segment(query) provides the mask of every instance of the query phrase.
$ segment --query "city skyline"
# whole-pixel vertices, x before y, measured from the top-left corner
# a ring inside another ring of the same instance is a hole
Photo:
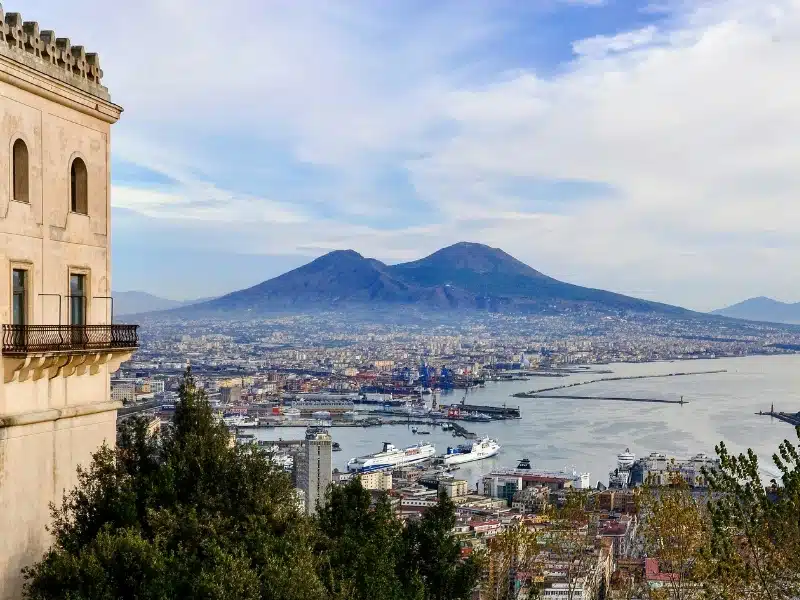
[[[511,2],[438,3],[434,10],[418,2],[372,5],[235,1],[223,10],[209,2],[142,3],[103,9],[103,24],[80,17],[100,9],[97,0],[80,0],[69,8],[49,0],[32,0],[24,6],[98,49],[116,102],[126,107],[125,118],[114,136],[113,179],[115,286],[183,298],[214,295],[254,284],[332,250],[351,248],[389,263],[418,258],[439,247],[464,239],[499,247],[558,279],[706,311],[761,294],[789,302],[800,298],[800,284],[787,276],[797,259],[796,216],[787,211],[798,177],[793,166],[799,99],[797,85],[784,75],[797,46],[798,10],[792,2],[755,3],[738,0],[698,2],[543,1],[523,9]],[[235,23],[229,43],[208,40],[196,32],[218,30],[221,16]],[[143,22],[157,44],[132,45]],[[190,265],[200,263],[208,276],[198,282]]]

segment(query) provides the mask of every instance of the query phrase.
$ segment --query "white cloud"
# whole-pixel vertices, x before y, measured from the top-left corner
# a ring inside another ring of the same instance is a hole
[[[624,52],[632,50],[638,47],[646,46],[651,44],[656,40],[657,28],[651,25],[637,30],[622,33],[612,36],[606,36],[602,35],[582,40],[576,41],[573,45],[573,50],[576,54],[597,57],[601,57],[605,54]]]
[[[352,247],[383,259],[407,259],[459,239],[473,239],[505,248],[538,269],[573,281],[707,309],[759,293],[800,300],[800,280],[793,276],[800,261],[800,211],[795,208],[800,181],[800,85],[793,76],[800,47],[800,3],[796,0],[663,0],[657,8],[668,17],[662,24],[574,41],[575,60],[546,77],[516,62],[503,71],[490,49],[502,48],[508,22],[494,10],[496,2],[441,3],[421,16],[366,9],[364,3],[233,0],[223,9],[207,0],[151,0],[108,7],[98,0],[75,0],[67,6],[48,0],[25,0],[24,17],[48,14],[40,23],[100,53],[114,99],[128,108],[114,138],[115,155],[163,173],[176,181],[177,188],[149,190],[115,187],[114,203],[163,219],[225,220],[255,252],[313,253],[315,249]],[[223,151],[214,152],[214,137],[249,140],[248,154],[260,145],[283,148],[296,159],[337,174],[335,184],[314,191],[314,200],[327,209],[324,219],[282,189],[247,195],[226,191],[203,176],[231,160]],[[386,200],[375,173],[387,166],[406,168],[430,216],[423,225],[400,230],[356,224],[355,216],[386,215],[387,221],[414,209]],[[614,191],[593,200],[568,204],[552,215],[518,189],[509,192],[508,182],[527,179],[601,182]],[[266,241],[255,229],[269,223],[280,223]],[[102,13],[104,29],[84,16]]]
[[[175,219],[190,219],[220,223],[245,223],[249,222],[281,224],[306,222],[309,218],[293,207],[263,198],[235,194],[219,189],[212,185],[192,184],[173,188],[169,192],[159,188],[147,188],[118,185],[112,185],[112,203],[114,207],[130,209],[149,217]]]

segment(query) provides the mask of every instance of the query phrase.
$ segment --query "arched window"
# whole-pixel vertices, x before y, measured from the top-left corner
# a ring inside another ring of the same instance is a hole
[[[22,139],[18,139],[13,143],[12,154],[13,200],[23,202],[29,202],[29,177],[28,150],[25,143]]]
[[[84,162],[81,158],[75,158],[72,163],[71,168],[71,211],[85,215],[88,214],[88,175],[86,166]]]

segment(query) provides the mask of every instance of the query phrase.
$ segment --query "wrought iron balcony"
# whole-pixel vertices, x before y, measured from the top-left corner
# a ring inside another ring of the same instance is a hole
[[[134,350],[138,347],[138,325],[118,325],[3,325],[3,355],[16,356],[44,353],[77,353]]]

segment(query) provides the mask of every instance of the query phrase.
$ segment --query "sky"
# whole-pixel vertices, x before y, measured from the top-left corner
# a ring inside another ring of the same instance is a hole
[[[390,263],[419,258],[453,242],[472,241],[499,247],[542,272],[565,281],[708,311],[760,294],[786,301],[800,301],[800,210],[796,196],[800,190],[800,0],[227,0],[145,0],[109,3],[98,0],[7,0],[4,7],[99,53],[106,87],[126,112],[112,131],[113,287],[178,299],[213,296],[258,283],[334,249],[352,249]]]

